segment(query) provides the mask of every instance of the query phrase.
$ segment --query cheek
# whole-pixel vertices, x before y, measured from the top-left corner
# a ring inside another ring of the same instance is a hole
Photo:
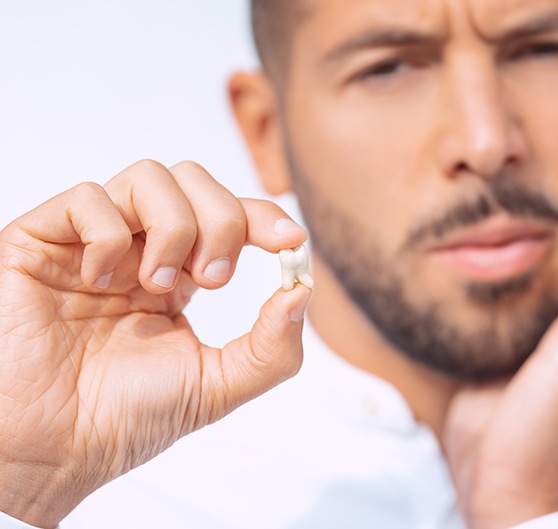
[[[558,144],[557,140],[558,126],[558,99],[555,95],[551,100],[543,98],[534,98],[530,101],[524,101],[521,107],[525,109],[523,130],[531,152],[533,153],[532,158],[540,166],[539,170],[529,176],[532,178],[536,175],[546,176],[543,186],[550,186],[551,197],[555,195],[558,182]],[[558,93],[558,85],[555,92]],[[555,193],[551,192],[553,187]]]
[[[294,156],[301,170],[331,203],[364,229],[378,237],[380,245],[392,254],[401,247],[413,222],[413,211],[420,210],[421,189],[429,185],[422,176],[428,173],[426,148],[421,136],[417,136],[416,130],[424,130],[424,126],[416,124],[420,117],[410,120],[407,112],[401,108],[396,112],[391,112],[361,100],[355,101],[350,98],[346,101],[316,100],[304,103],[292,114],[298,118],[291,126],[291,141]]]
[[[504,73],[504,89],[508,97],[508,107],[514,118],[516,126],[520,128],[532,159],[536,161],[543,169],[542,173],[550,176],[554,182],[558,183],[557,175],[558,167],[558,143],[556,139],[558,130],[558,74],[558,59],[541,60],[538,62],[522,64],[507,69]],[[531,174],[530,179],[535,175]]]

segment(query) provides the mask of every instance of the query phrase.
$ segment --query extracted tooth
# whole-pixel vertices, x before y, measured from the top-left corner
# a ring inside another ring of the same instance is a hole
[[[295,248],[281,250],[279,254],[282,272],[282,288],[289,291],[293,289],[297,281],[312,290],[314,284],[309,265],[308,253],[305,247],[302,245]]]

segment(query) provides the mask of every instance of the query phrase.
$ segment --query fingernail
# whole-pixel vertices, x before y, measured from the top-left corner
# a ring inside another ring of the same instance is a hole
[[[230,273],[231,269],[231,262],[229,258],[224,258],[211,262],[206,268],[204,272],[204,276],[210,280],[217,283],[226,283],[229,278]]]
[[[176,268],[168,267],[161,267],[152,275],[151,279],[154,284],[163,288],[171,288],[174,284],[176,278],[177,272]]]
[[[277,220],[274,226],[275,233],[279,235],[283,235],[295,232],[300,232],[305,230],[293,220],[285,218],[280,218],[282,219]]]
[[[291,322],[297,322],[301,321],[304,317],[305,313],[310,297],[310,292],[304,299],[289,312],[289,318]]]
[[[110,273],[102,276],[97,279],[94,284],[95,287],[102,290],[106,289],[110,284],[113,276],[113,272]]]

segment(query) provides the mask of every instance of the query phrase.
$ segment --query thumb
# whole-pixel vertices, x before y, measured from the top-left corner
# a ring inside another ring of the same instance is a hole
[[[300,368],[303,356],[302,343],[302,333],[304,313],[311,295],[311,290],[297,283],[297,287],[290,291],[279,289],[262,307],[258,319],[249,333],[227,344],[222,351],[221,376],[218,384],[212,380],[212,384],[217,394],[217,402],[223,402],[222,410],[226,413],[263,393],[296,374]]]

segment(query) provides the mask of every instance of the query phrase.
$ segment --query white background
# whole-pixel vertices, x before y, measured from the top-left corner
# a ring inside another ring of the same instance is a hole
[[[148,157],[169,165],[188,158],[199,162],[236,195],[264,197],[247,152],[232,117],[226,95],[226,78],[237,68],[254,68],[257,64],[250,37],[247,0],[0,0],[0,182],[0,227],[53,195],[82,181],[103,183],[135,161]],[[249,247],[242,257],[233,282],[218,292],[199,292],[188,312],[198,335],[211,345],[221,345],[250,328],[262,303],[280,284],[278,258]],[[279,202],[299,220],[291,198]]]

